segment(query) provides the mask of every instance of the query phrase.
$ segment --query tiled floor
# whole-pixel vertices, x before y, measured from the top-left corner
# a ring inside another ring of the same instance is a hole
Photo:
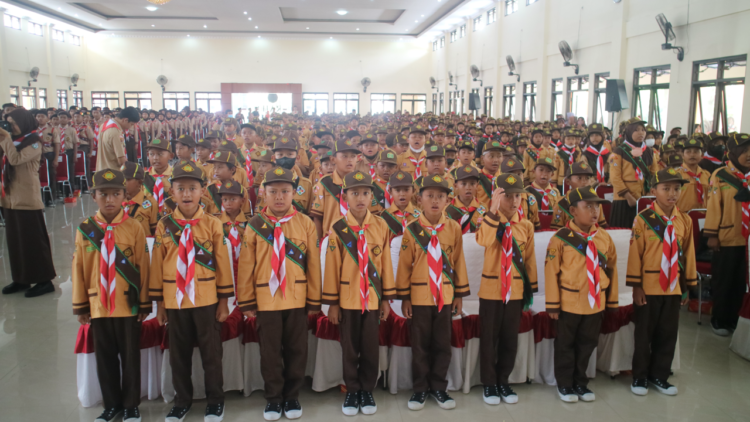
[[[381,420],[396,421],[428,420],[432,422],[453,421],[501,422],[506,421],[700,421],[705,422],[750,421],[750,363],[737,356],[728,349],[730,339],[713,336],[708,325],[696,326],[696,315],[685,312],[682,316],[680,330],[681,369],[670,380],[681,389],[678,397],[666,397],[653,390],[647,397],[636,397],[629,392],[630,377],[620,376],[614,379],[600,373],[589,387],[598,395],[595,403],[564,404],[558,398],[554,387],[536,384],[514,386],[521,400],[517,405],[486,406],[481,400],[481,388],[474,388],[468,396],[460,392],[451,393],[458,403],[455,410],[443,411],[430,401],[421,413],[407,410],[408,391],[393,395],[379,389],[375,395],[380,410],[374,417],[346,418],[340,411],[343,395],[336,389],[317,394],[306,387],[300,398],[304,409],[303,421]],[[0,297],[0,421],[92,421],[102,411],[99,407],[84,409],[78,403],[76,387],[76,358],[73,352],[78,325],[71,312],[71,285],[69,280],[74,231],[84,215],[91,215],[95,208],[87,195],[75,206],[62,206],[47,210],[46,216],[58,275],[56,293],[29,300],[21,294]],[[265,401],[260,391],[245,399],[238,391],[227,394],[226,421],[260,420]],[[171,406],[158,400],[142,402],[143,421],[162,421]],[[10,281],[4,230],[0,229],[0,286]],[[205,402],[198,401],[187,421],[201,421]]]

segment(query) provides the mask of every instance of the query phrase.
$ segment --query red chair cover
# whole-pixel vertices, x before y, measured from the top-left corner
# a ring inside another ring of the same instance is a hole
[[[243,340],[243,344],[252,343],[259,343],[259,339],[257,331],[257,318],[249,318],[244,321]]]
[[[315,336],[320,339],[340,341],[340,334],[338,326],[330,322],[328,318],[325,316],[318,319],[318,322]]]
[[[541,312],[534,315],[533,319],[534,339],[535,343],[539,343],[544,339],[552,339],[556,338],[556,324],[549,316],[546,312]]]
[[[634,312],[633,304],[625,306],[623,306],[614,311],[605,311],[601,327],[600,334],[610,334],[618,331],[623,327],[629,324],[632,320]]]
[[[463,327],[462,317],[458,319],[452,319],[451,340],[451,346],[457,348],[465,348],[465,337]]]
[[[746,293],[743,299],[743,303],[740,311],[739,316],[743,318],[750,319],[750,293]]]
[[[410,338],[410,333],[408,323],[406,318],[401,317],[395,314],[393,324],[391,328],[391,339],[390,343],[394,346],[405,347],[411,347]]]

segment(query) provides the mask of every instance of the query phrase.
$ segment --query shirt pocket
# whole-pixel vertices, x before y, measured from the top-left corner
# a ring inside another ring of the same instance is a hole
[[[309,246],[306,240],[299,237],[289,236],[289,241],[295,245],[299,251],[293,251],[287,248],[285,254],[287,283],[293,283],[293,293],[295,299],[305,299],[307,294],[307,284],[306,275],[302,266],[306,266],[306,258]]]

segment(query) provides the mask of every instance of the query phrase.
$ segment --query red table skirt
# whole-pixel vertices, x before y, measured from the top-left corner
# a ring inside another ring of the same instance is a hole
[[[739,316],[746,319],[750,319],[750,293],[746,293],[743,299],[743,303],[740,312]]]
[[[140,344],[140,349],[146,349],[160,345],[165,332],[164,327],[159,326],[158,321],[154,319],[142,322]],[[94,347],[93,332],[90,323],[79,327],[77,338],[74,350],[74,354],[88,354],[94,352]]]

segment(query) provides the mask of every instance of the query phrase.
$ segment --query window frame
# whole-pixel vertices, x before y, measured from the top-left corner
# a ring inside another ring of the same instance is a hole
[[[35,109],[37,101],[36,98],[36,87],[21,87],[20,97],[20,101],[24,108],[28,110]],[[29,103],[27,105],[26,100],[29,99]]]
[[[73,105],[80,108],[83,107],[83,91],[81,90],[74,90],[72,91],[73,95]]]
[[[12,15],[6,13],[4,16],[4,25],[5,27],[21,31],[21,20],[19,17]]]
[[[209,113],[221,112],[223,107],[221,105],[221,92],[209,91],[193,91],[193,96],[195,104],[195,110],[202,109],[206,112]],[[198,106],[199,102],[206,102],[205,108]],[[218,110],[214,110],[214,105],[215,107],[218,100]],[[198,98],[203,95],[208,95],[204,98]]]
[[[459,38],[464,38],[466,35],[466,24],[464,24],[459,27]]]
[[[302,103],[303,107],[302,109],[303,115],[307,110],[306,104],[312,103],[312,112],[308,115],[313,115],[320,116],[328,113],[329,106],[330,96],[328,92],[302,92]],[[325,110],[318,110],[318,108],[323,106],[322,101],[325,101]],[[306,96],[315,96],[312,98],[306,98]],[[317,96],[325,96],[325,98],[319,97]]]
[[[478,88],[472,88],[470,92],[469,101],[470,99],[472,94],[476,94],[479,99],[480,97],[480,110],[482,106],[481,104],[480,89]],[[469,110],[470,113],[475,120],[477,118],[479,109],[475,110]]]
[[[538,86],[537,81],[527,81],[523,83],[523,97],[522,122],[531,121],[536,121],[537,113],[536,104],[537,106],[537,100]],[[532,86],[532,92],[527,93],[526,86]],[[527,116],[527,107],[529,111]]]
[[[517,0],[505,0],[504,3],[504,12],[505,16],[508,16],[518,11],[518,4]]]
[[[606,80],[608,80],[610,76],[610,72],[594,73],[594,106],[591,123],[599,123],[606,127],[610,127],[609,117],[606,111]],[[603,87],[599,87],[599,77],[606,79]],[[602,115],[599,114],[599,107],[601,107]]]
[[[494,111],[494,89],[491,85],[490,87],[484,87],[484,102],[483,106],[484,114],[489,117],[493,117]]]
[[[101,107],[102,109],[106,107],[112,110],[119,107],[120,102],[119,91],[92,91],[91,93],[92,107]],[[102,94],[104,96],[100,98],[94,96]],[[114,106],[110,106],[110,102],[114,102]],[[116,94],[116,97],[109,95],[111,94]]]
[[[57,101],[57,108],[61,110],[67,110],[69,109],[68,104],[68,91],[64,89],[60,90],[59,88],[57,91],[56,89]]]
[[[454,29],[454,30],[450,32],[450,43],[454,43],[456,41],[457,37],[457,30]]]
[[[725,69],[723,65],[727,62],[745,62],[745,68],[747,73],[747,55],[741,55],[729,56],[697,61],[693,61],[693,69],[691,83],[691,89],[690,110],[688,126],[690,134],[694,133],[696,124],[696,112],[701,110],[701,129],[703,133],[718,131],[725,134],[731,132],[728,128],[726,97],[726,87],[734,85],[742,85],[744,91],[745,77],[725,78],[724,75]],[[697,99],[700,94],[700,88],[715,86],[713,118],[711,126],[711,130],[707,130],[703,121],[702,114],[702,103],[698,103]],[[716,79],[704,80],[699,80],[700,66],[713,63],[717,63],[717,69]],[[736,131],[740,130],[738,127]]]
[[[400,99],[401,103],[401,107],[402,114],[406,109],[405,104],[408,104],[410,107],[408,111],[412,115],[420,113],[424,114],[427,110],[427,94],[409,93],[402,93]],[[416,106],[420,103],[424,104],[421,111],[416,110]],[[404,98],[404,96],[412,96],[412,98]],[[418,98],[415,97],[422,97]]]
[[[662,116],[658,109],[658,91],[666,89],[668,94],[670,88],[671,78],[671,65],[662,65],[643,67],[633,69],[633,90],[632,94],[633,102],[631,109],[631,117],[640,116],[651,125],[659,130],[666,125],[666,116]],[[648,91],[649,102],[645,117],[639,111],[639,99],[641,98],[640,91]],[[670,82],[666,83],[656,83],[658,77],[657,72],[665,70],[669,71],[670,75]],[[649,84],[639,84],[639,72],[651,71],[651,80]]]
[[[42,25],[34,22],[28,22],[28,32],[33,35],[39,36],[43,36],[44,32],[43,27]],[[38,27],[38,33],[36,30]]]
[[[444,113],[444,92],[440,92],[439,95],[439,112],[440,114]]]
[[[153,109],[153,93],[150,91],[124,91],[123,95],[125,107],[132,106],[139,110],[148,109]],[[148,107],[141,103],[148,102]],[[136,94],[136,97],[128,96],[129,95]],[[131,105],[134,100],[137,105]],[[144,97],[141,97],[142,94]],[[149,96],[145,96],[146,94]]]
[[[63,42],[65,42],[64,32],[53,28],[52,31],[52,39],[56,41]]]
[[[445,36],[442,36],[440,39],[440,47],[441,49],[445,47]]]
[[[560,111],[562,116],[566,115],[564,111],[563,96],[565,87],[563,78],[553,78],[551,86],[551,96],[550,119],[551,123],[556,121],[556,111]],[[561,89],[560,91],[555,90],[555,85],[556,81],[560,83]],[[556,110],[557,100],[559,99],[560,101],[561,110]]]
[[[510,118],[510,120],[515,120],[515,104],[516,88],[517,83],[513,83],[509,84],[503,84],[503,105],[502,118]],[[507,110],[510,114],[505,114]],[[510,92],[507,91],[510,90]]]
[[[82,41],[80,36],[74,34],[70,34],[70,44],[77,46],[81,46]]]
[[[19,86],[10,86],[9,88],[10,98],[10,102],[18,106],[20,105],[21,97],[21,92]]]
[[[384,114],[390,111],[395,114],[396,110],[396,102],[399,96],[395,93],[370,93],[370,113],[374,115],[375,113],[373,105],[378,102],[382,102],[382,111],[376,113],[382,113]],[[386,103],[392,103],[392,110],[386,109]],[[373,96],[384,96],[379,99],[374,99]],[[393,96],[393,98],[385,98],[385,96]]]
[[[540,0],[527,0],[526,3],[527,6],[538,2]]]
[[[162,107],[167,110],[171,110],[179,112],[186,107],[190,110],[190,105],[191,97],[189,91],[164,91],[162,94]],[[167,106],[167,102],[174,103],[174,108],[169,108],[172,106]],[[187,97],[181,96],[179,95],[185,95],[186,93]]]
[[[486,12],[487,21],[486,25],[489,25],[497,21],[497,13],[496,8],[492,8]]]
[[[576,96],[575,93],[582,92],[586,92],[586,116],[580,116],[576,115],[576,118],[583,117],[589,123],[589,112],[588,108],[590,91],[591,88],[589,75],[577,75],[573,76],[567,77],[566,82],[566,93],[565,114],[572,112],[573,101]],[[571,82],[577,80],[579,89],[571,90]],[[586,89],[579,88],[583,85],[584,80],[587,85]]]
[[[359,114],[359,105],[360,97],[359,93],[343,92],[333,92],[333,107],[334,113],[339,113],[335,110],[337,110],[337,102],[344,102],[344,111],[343,115],[348,115],[350,108],[350,103],[354,103],[356,107],[355,108],[355,114]],[[345,98],[336,98],[337,95],[345,95]],[[348,97],[352,95],[356,96],[356,99]]]
[[[37,101],[39,109],[44,109],[48,108],[47,103],[47,89],[45,88],[38,88],[38,101]]]
[[[473,32],[475,32],[481,29],[482,23],[482,14],[479,15],[472,20],[473,24],[472,23]]]
[[[437,51],[438,47],[438,40],[434,40],[433,43],[433,52]]]
[[[438,100],[438,94],[436,93],[432,93],[432,112],[435,113],[437,112]]]

